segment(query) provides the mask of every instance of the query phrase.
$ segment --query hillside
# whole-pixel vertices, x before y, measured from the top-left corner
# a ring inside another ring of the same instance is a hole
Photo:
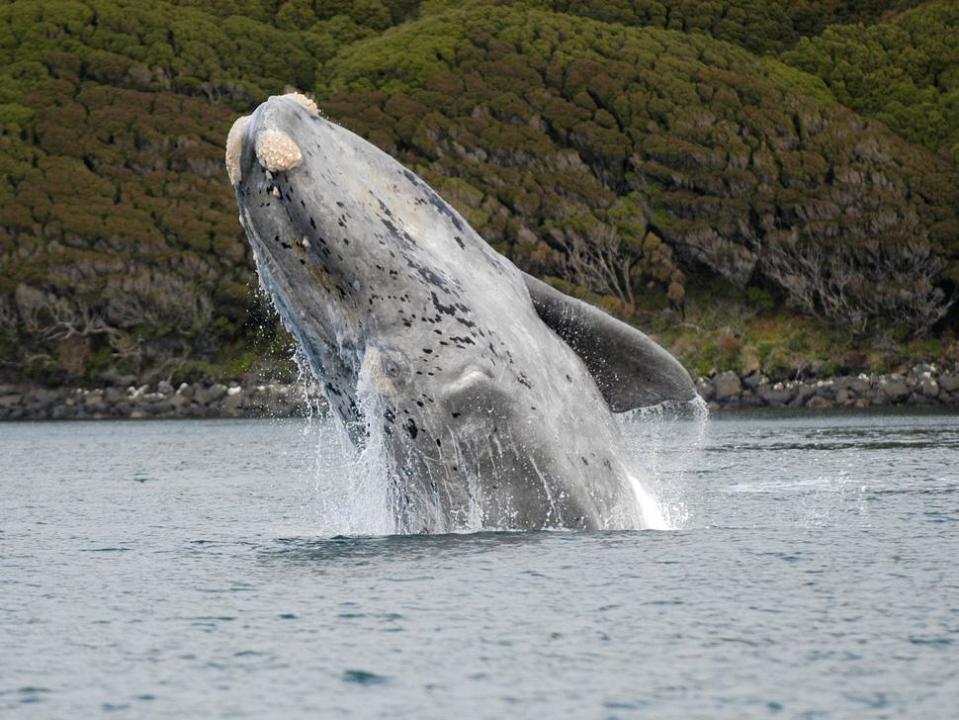
[[[839,101],[861,113],[880,120],[907,139],[954,155],[959,152],[959,6],[954,0],[937,0],[912,11],[902,13],[891,21],[866,28],[851,26],[830,27],[819,37],[805,40],[783,57],[786,62],[822,78]]]
[[[946,313],[959,273],[959,189],[955,166],[956,18],[950,2],[845,3],[609,1],[435,2],[215,0],[144,3],[131,0],[20,0],[0,4],[0,381],[103,382],[150,378],[231,377],[285,364],[289,345],[257,288],[222,163],[222,142],[235,115],[290,87],[311,91],[331,118],[366,136],[424,175],[492,244],[522,267],[659,334],[696,372],[753,362],[783,374],[816,360],[881,369],[908,358],[932,359],[949,350],[957,320]],[[867,73],[877,45],[885,48],[880,72]]]

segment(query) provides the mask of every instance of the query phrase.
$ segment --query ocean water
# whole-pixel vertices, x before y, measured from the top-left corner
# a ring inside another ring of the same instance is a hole
[[[959,421],[956,415],[742,415],[702,422],[654,417],[633,419],[627,428],[645,484],[659,498],[674,530],[607,533],[541,532],[398,537],[377,535],[385,526],[376,479],[358,475],[357,464],[323,421],[169,421],[0,425],[0,716],[15,718],[319,718],[953,718],[959,716]]]

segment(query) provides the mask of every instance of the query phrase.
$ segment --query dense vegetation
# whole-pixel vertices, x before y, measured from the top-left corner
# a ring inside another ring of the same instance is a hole
[[[248,370],[257,355],[285,356],[287,342],[255,291],[256,283],[222,164],[222,143],[233,116],[290,87],[313,92],[328,115],[371,139],[428,178],[493,244],[522,267],[658,332],[696,369],[760,362],[782,372],[820,353],[852,369],[943,352],[957,321],[946,313],[959,277],[959,188],[953,156],[959,141],[959,42],[955,2],[880,2],[717,0],[515,0],[179,0],[146,4],[135,0],[16,0],[0,7],[0,380],[93,381],[139,377],[232,376]]]
[[[857,26],[830,27],[819,37],[805,40],[784,56],[786,61],[824,79],[837,99],[857,111],[881,120],[904,137],[932,148],[959,153],[959,4],[953,0],[939,0],[924,5],[915,11],[905,12],[891,21],[864,29]]]

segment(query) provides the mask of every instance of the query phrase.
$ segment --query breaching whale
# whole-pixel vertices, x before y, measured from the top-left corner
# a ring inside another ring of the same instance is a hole
[[[551,528],[619,529],[662,526],[660,512],[631,471],[621,432],[611,412],[697,397],[690,376],[672,356],[639,331],[527,275],[494,250],[422,179],[367,141],[322,117],[308,97],[295,94],[272,97],[234,124],[227,139],[226,165],[260,278],[318,380],[339,422],[357,447],[382,454],[397,532],[443,532],[481,528],[528,529]]]

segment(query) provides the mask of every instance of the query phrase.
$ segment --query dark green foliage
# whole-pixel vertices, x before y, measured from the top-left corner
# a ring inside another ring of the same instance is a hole
[[[825,80],[837,100],[862,113],[880,120],[905,137],[934,149],[948,150],[959,157],[959,4],[953,0],[936,0],[898,16],[890,22],[867,28],[855,25],[830,27],[819,37],[805,40],[783,57],[786,61]]]
[[[326,66],[318,92],[331,115],[375,140],[431,179],[491,242],[533,273],[582,277],[580,247],[612,247],[609,262],[642,269],[642,252],[627,249],[651,231],[668,241],[689,269],[708,268],[744,288],[752,282],[777,286],[795,308],[862,329],[876,319],[900,312],[915,329],[925,329],[944,312],[946,294],[935,286],[946,263],[954,274],[959,248],[953,228],[959,197],[951,165],[829,100],[820,102],[801,91],[816,86],[816,80],[702,35],[598,23],[535,10],[477,6],[424,20],[345,50]],[[639,198],[632,213],[639,228],[626,235],[611,216],[625,196]],[[653,273],[650,269],[635,280],[669,286],[673,271]],[[942,242],[948,243],[946,260],[934,256]],[[634,304],[628,294],[609,288],[629,306]]]
[[[285,352],[287,341],[260,297],[222,164],[223,141],[232,119],[272,93],[312,88],[328,114],[397,155],[435,185],[495,247],[524,267],[627,317],[672,318],[721,277],[744,302],[774,311],[783,298],[804,312],[848,324],[891,319],[921,330],[942,306],[940,294],[959,281],[956,177],[949,162],[844,108],[836,100],[881,119],[907,138],[938,148],[956,145],[955,49],[933,27],[955,28],[954,5],[939,1],[899,15],[911,1],[762,0],[212,0],[18,0],[0,3],[0,380],[93,381],[119,376],[188,377],[246,372],[256,352]],[[808,42],[831,22],[880,22],[870,28],[835,28]],[[823,254],[831,260],[805,270],[800,261]]]

